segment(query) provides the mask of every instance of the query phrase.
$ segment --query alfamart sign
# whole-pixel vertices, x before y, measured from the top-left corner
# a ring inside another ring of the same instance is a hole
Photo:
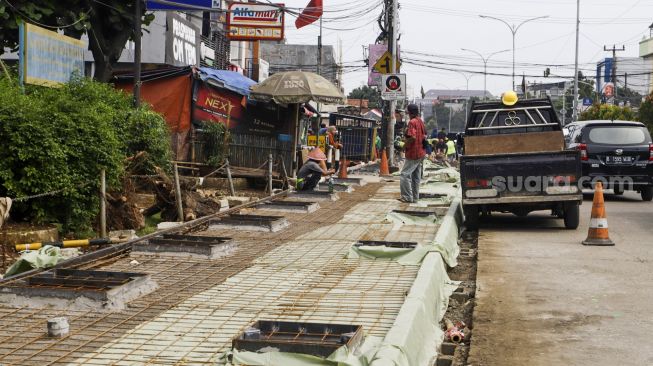
[[[52,31],[27,23],[21,23],[19,27],[19,76],[22,83],[50,86],[58,86],[69,81],[73,74],[84,75],[84,54],[87,47],[85,43],[77,39],[62,35]]]
[[[229,4],[227,22],[228,38],[232,40],[243,40],[247,41],[264,40],[282,40],[284,36],[284,25],[285,19],[281,4],[240,3],[236,2]]]

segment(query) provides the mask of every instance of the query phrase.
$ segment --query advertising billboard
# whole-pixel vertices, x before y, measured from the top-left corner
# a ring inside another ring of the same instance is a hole
[[[87,46],[84,42],[28,23],[21,23],[19,27],[19,76],[22,83],[34,84],[53,87],[68,82],[73,74],[84,75],[84,56]]]
[[[283,40],[284,36],[285,17],[282,8],[283,4],[274,4],[244,3],[234,2],[229,5],[227,20],[228,38],[231,40],[254,41],[259,40]]]
[[[195,66],[199,65],[201,44],[200,37],[201,32],[196,26],[179,15],[172,13],[167,13],[167,27],[165,49],[165,63],[174,66]]]

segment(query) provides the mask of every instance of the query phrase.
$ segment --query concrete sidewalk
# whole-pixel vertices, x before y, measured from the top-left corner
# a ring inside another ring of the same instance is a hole
[[[627,193],[622,197],[606,195],[606,205],[611,237],[616,243],[616,247],[586,247],[579,244],[586,236],[592,202],[589,195],[581,207],[581,225],[577,231],[564,230],[561,220],[548,219],[545,213],[533,214],[521,219],[511,215],[497,215],[481,225],[479,242],[477,289],[477,303],[474,316],[472,345],[468,364],[476,366],[603,365],[653,365],[653,343],[650,338],[653,333],[653,292],[648,289],[653,282],[653,241],[650,220],[653,204],[641,201],[638,195]]]

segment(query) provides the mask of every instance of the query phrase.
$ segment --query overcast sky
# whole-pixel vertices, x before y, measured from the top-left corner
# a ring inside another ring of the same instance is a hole
[[[518,24],[524,20],[545,15],[550,18],[525,23],[518,31],[516,37],[516,64],[517,84],[521,84],[521,74],[525,73],[529,82],[559,81],[553,75],[572,77],[574,64],[576,0],[470,0],[448,1],[400,0],[401,46],[404,63],[402,71],[406,73],[409,86],[418,94],[421,85],[426,89],[466,88],[465,76],[457,72],[440,69],[483,72],[481,57],[460,48],[472,49],[484,55],[507,49],[511,50],[494,56],[488,62],[488,73],[505,74],[505,76],[487,76],[488,90],[496,95],[511,88],[512,58],[512,34],[507,25],[495,20],[479,18],[481,14],[502,18],[511,24]],[[626,51],[617,53],[617,57],[638,57],[638,43],[649,31],[648,27],[653,21],[653,0],[581,0],[580,56],[579,61],[581,70],[588,76],[595,75],[596,62],[612,54],[603,51],[603,45],[625,46]],[[324,44],[337,45],[338,39],[342,40],[343,60],[347,66],[360,65],[364,58],[363,47],[374,42],[380,31],[376,21],[382,10],[382,0],[325,0]],[[286,35],[289,43],[317,43],[318,26],[310,26],[297,30],[294,25],[294,17],[287,16]],[[343,82],[347,92],[367,82],[367,71],[347,67]],[[483,75],[467,73],[470,89],[483,89]],[[310,0],[285,0],[285,6],[292,8],[303,8]],[[534,77],[542,75],[548,64],[551,69],[552,77],[546,79]],[[415,65],[414,63],[433,66],[441,69]]]

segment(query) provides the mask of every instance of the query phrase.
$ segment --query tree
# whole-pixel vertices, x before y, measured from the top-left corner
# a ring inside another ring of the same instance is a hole
[[[638,115],[638,120],[646,124],[649,130],[653,132],[653,93],[649,94],[641,104],[639,108]]]
[[[349,94],[347,98],[356,99],[367,99],[369,102],[369,108],[381,108],[381,99],[380,92],[375,88],[374,88],[365,85],[352,90]]]
[[[604,104],[598,105],[595,104],[591,107],[585,111],[580,114],[579,120],[618,120],[633,121],[637,119],[636,113],[629,107],[622,107],[611,105]]]
[[[121,55],[126,43],[134,34],[134,10],[135,2],[128,0],[105,0],[100,2],[92,0],[69,0],[65,1],[51,0],[32,1],[28,0],[17,0],[10,2],[0,0],[0,55],[6,47],[16,51],[19,42],[18,25],[21,20],[39,25],[46,25],[62,29],[66,35],[80,39],[82,34],[87,34],[89,39],[89,49],[92,53],[96,64],[94,79],[106,82],[111,78],[113,67]],[[141,15],[144,26],[148,24],[155,18],[153,14],[146,14],[144,4],[141,8]]]

